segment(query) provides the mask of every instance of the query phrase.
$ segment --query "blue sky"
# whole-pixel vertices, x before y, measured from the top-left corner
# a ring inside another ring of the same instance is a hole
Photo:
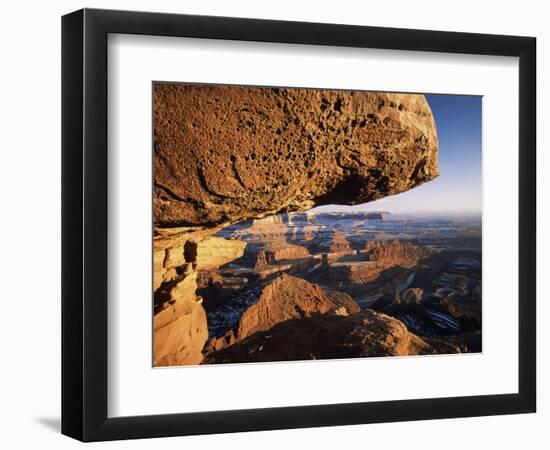
[[[315,208],[316,211],[353,210],[374,210],[401,213],[479,213],[481,209],[481,184],[482,138],[481,134],[482,124],[482,96],[436,95],[425,95],[434,115],[439,142],[439,158],[440,176],[434,180],[403,193],[366,204],[352,207],[341,207],[327,206]]]

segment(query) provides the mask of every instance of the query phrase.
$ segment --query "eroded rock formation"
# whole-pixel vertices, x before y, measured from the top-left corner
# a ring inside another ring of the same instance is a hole
[[[192,271],[183,275],[174,283],[169,283],[165,290],[157,293],[153,325],[154,333],[153,346],[154,366],[163,366],[189,364],[199,364],[203,358],[202,351],[204,344],[208,338],[206,316],[205,309],[201,306],[202,298],[195,295],[197,287],[196,280],[196,272]]]
[[[209,225],[226,223],[275,213],[280,211],[306,210],[320,203],[359,204],[402,192],[438,176],[437,139],[433,115],[423,95],[303,89],[263,88],[155,83],[154,88],[154,220],[158,226]]]
[[[426,248],[413,245],[409,243],[404,243],[397,240],[390,241],[369,241],[364,250],[359,251],[352,255],[340,259],[336,262],[329,263],[329,258],[324,259],[324,269],[322,276],[329,280],[341,283],[340,286],[346,286],[352,284],[361,284],[369,282],[378,277],[383,270],[395,266],[399,266],[404,268],[413,266],[421,259],[430,255],[430,251]]]
[[[318,238],[320,242],[317,243],[314,247],[314,251],[317,253],[351,253],[352,249],[349,242],[345,236],[339,231],[335,229],[329,228],[325,233],[325,235]],[[330,232],[327,236],[326,232]]]
[[[261,250],[257,253],[256,258],[255,267],[262,267],[273,263],[282,261],[286,259],[293,259],[311,256],[307,248],[297,245],[289,244],[283,241],[273,241],[271,242],[267,242]]]
[[[157,83],[154,87],[154,306],[154,365],[198,364],[202,361],[209,326],[202,300],[197,294],[197,271],[207,271],[240,258],[246,244],[237,240],[212,237],[221,227],[240,220],[259,218],[282,211],[304,211],[316,205],[335,203],[359,204],[408,190],[438,176],[437,139],[434,120],[424,96],[327,90],[250,88]],[[348,295],[305,286],[309,297],[286,291],[280,280],[277,286],[244,315],[236,332],[242,339],[254,332],[254,337],[266,332],[263,324],[285,329],[305,320],[305,329],[295,331],[314,345],[327,346],[325,350],[316,350],[311,354],[321,357],[332,348],[326,336],[314,344],[319,332],[305,337],[318,324],[321,330],[330,331],[331,321],[319,319],[318,314],[346,315],[354,308]],[[403,338],[393,351],[390,344],[380,351],[402,353],[418,343],[401,332]],[[359,313],[355,312],[356,319],[341,323],[353,330]],[[392,336],[390,327],[383,324],[379,326]],[[295,359],[292,353],[279,356],[283,359]],[[356,348],[357,357],[366,351]],[[216,289],[216,280],[207,285]],[[369,316],[372,321],[379,321],[377,316]]]
[[[409,288],[400,293],[395,293],[391,295],[384,295],[373,304],[373,309],[389,314],[405,323],[410,330],[422,336],[445,335],[452,335],[481,329],[480,318],[470,312],[468,308],[464,308],[459,304],[454,304],[439,295],[434,293],[426,295],[421,288]],[[478,351],[474,349],[469,350]]]
[[[241,294],[241,303],[236,305],[224,304],[219,308],[209,313],[210,325],[214,330],[214,336],[209,345],[209,349],[216,350],[241,341],[252,334],[270,329],[277,324],[288,320],[326,314],[344,316],[359,312],[360,309],[350,296],[344,293],[324,290],[317,285],[301,279],[286,274],[282,274],[263,286],[256,288],[245,294]]]
[[[317,316],[309,318],[290,320],[279,324],[266,331],[255,334],[239,343],[206,356],[205,363],[234,363],[318,359],[351,358],[369,356],[400,356],[445,353],[460,353],[461,349],[460,345],[447,343],[434,338],[422,338],[408,331],[406,326],[400,321],[384,314],[367,309],[349,316],[337,317]]]
[[[234,260],[242,256],[246,246],[245,242],[214,237],[209,238],[197,241],[190,240],[186,242],[184,249],[187,260],[193,261],[196,270],[210,270],[218,267],[226,263]]]
[[[207,316],[202,303],[202,298],[196,294],[198,269],[212,269],[242,256],[246,243],[235,240],[229,240],[212,237],[198,231],[186,233],[181,231],[167,240],[164,234],[155,240],[153,286],[154,284],[153,355],[154,366],[199,364],[203,358],[202,350],[208,338]]]
[[[369,241],[361,253],[365,254],[369,261],[374,261],[386,264],[387,265],[395,261],[402,265],[409,265],[416,262],[419,258],[430,256],[430,252],[427,248],[418,247],[406,242],[401,242],[398,240],[393,240],[391,241]]]

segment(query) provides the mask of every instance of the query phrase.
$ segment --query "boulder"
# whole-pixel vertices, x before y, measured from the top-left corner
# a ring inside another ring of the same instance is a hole
[[[213,226],[249,218],[258,218],[281,211],[298,211],[324,204],[360,204],[408,190],[438,176],[438,144],[434,119],[424,95],[381,93],[335,90],[268,88],[161,83],[154,83],[154,223],[159,227]]]

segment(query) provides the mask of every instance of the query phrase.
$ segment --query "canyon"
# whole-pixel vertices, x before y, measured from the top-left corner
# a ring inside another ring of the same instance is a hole
[[[243,256],[213,271],[202,274],[199,293],[204,299],[209,331],[203,364],[257,362],[289,359],[314,359],[371,356],[475,352],[481,350],[481,236],[477,221],[447,221],[413,218],[373,219],[370,213],[358,213],[334,215],[318,214],[282,213],[276,217],[236,224],[221,230],[217,234],[248,242]],[[273,259],[267,264],[256,264],[256,257],[275,240],[278,249],[288,248],[282,257]],[[296,338],[300,348],[291,348],[289,341]],[[362,347],[357,344],[361,335]],[[415,236],[414,243],[407,238]]]
[[[249,88],[240,91],[234,87],[155,83],[154,88],[154,113],[153,366],[168,366],[266,361],[450,353],[481,351],[480,235],[475,224],[396,218],[385,211],[311,212],[312,207],[332,204],[355,205],[403,192],[438,177],[438,145],[434,119],[423,95],[275,88]]]

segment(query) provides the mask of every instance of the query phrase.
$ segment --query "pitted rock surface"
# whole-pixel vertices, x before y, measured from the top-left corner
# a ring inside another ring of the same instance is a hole
[[[156,83],[154,87],[154,218],[156,227],[197,226],[213,226],[249,218],[256,218],[282,211],[306,210],[320,204],[360,204],[405,191],[438,176],[438,144],[433,116],[424,95],[374,93],[357,91],[271,88],[246,88],[227,86]]]

